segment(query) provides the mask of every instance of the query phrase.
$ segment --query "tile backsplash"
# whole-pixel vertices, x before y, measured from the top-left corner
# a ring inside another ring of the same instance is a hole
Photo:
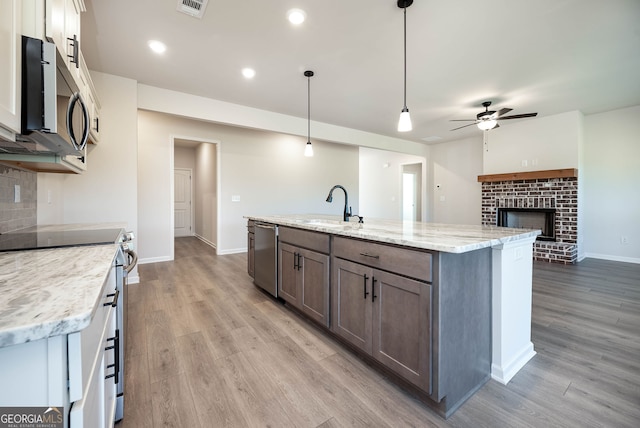
[[[36,225],[37,219],[37,173],[24,171],[0,165],[0,233],[4,233]],[[20,186],[20,202],[15,203],[15,185]]]

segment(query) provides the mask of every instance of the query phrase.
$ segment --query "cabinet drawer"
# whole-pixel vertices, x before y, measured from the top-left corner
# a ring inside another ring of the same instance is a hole
[[[279,229],[279,240],[287,243],[327,254],[330,252],[330,239],[328,234],[321,233],[285,227],[280,226]]]
[[[349,260],[373,267],[407,276],[421,280],[431,282],[432,280],[432,254],[427,252],[405,249],[382,244],[339,237],[334,237],[333,244],[333,254],[337,257]]]

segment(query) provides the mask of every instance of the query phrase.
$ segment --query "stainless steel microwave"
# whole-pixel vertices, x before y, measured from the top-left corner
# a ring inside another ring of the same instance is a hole
[[[43,40],[22,36],[22,119],[20,141],[34,143],[29,151],[52,153],[62,156],[75,157],[84,162],[85,151],[90,129],[89,113],[76,84],[57,51],[54,44]],[[57,66],[58,58],[61,63]]]

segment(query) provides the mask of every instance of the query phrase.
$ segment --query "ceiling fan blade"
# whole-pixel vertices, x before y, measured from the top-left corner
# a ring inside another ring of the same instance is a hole
[[[496,118],[498,118],[511,111],[513,110],[509,108],[503,108],[499,110],[496,115]]]
[[[521,114],[503,117],[500,117],[496,120],[515,119],[530,117],[534,117],[537,116],[537,113],[528,113],[526,114]]]
[[[453,120],[449,120],[452,121],[474,121],[475,123],[476,119],[455,119]]]
[[[471,124],[464,125],[450,130],[451,131],[457,130],[463,128],[470,126],[475,125],[475,123],[471,123]]]

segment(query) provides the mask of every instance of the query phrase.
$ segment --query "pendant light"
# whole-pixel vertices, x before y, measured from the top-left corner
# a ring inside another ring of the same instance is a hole
[[[306,76],[308,80],[308,140],[305,146],[304,155],[306,157],[313,157],[313,150],[312,145],[310,139],[310,78],[315,75],[313,71],[308,70],[304,72],[304,76]]]
[[[398,132],[407,132],[412,130],[412,125],[410,116],[406,101],[406,72],[407,68],[406,63],[406,8],[410,6],[413,2],[413,0],[397,0],[397,6],[403,9],[404,15],[404,105],[402,110],[400,116],[398,124]]]

